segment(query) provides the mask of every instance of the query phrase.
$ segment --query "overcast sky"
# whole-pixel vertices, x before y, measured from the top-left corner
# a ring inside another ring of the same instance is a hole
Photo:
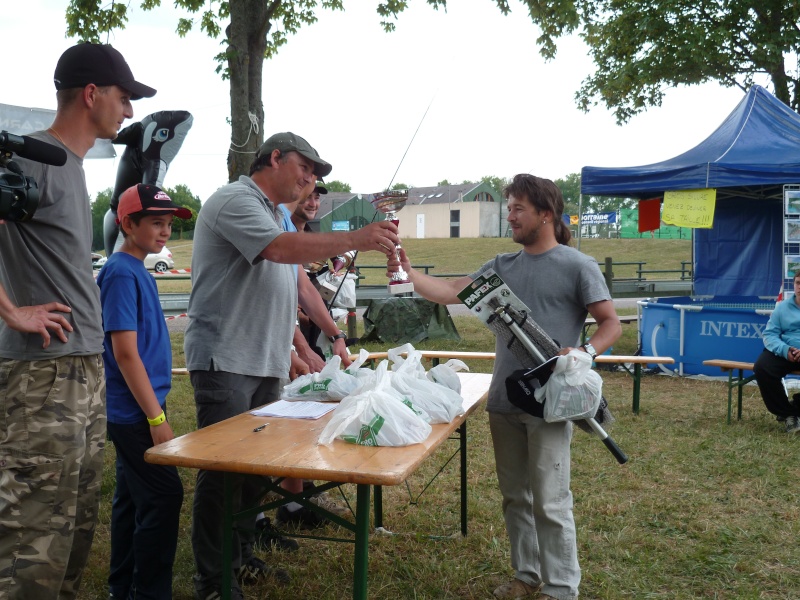
[[[585,166],[632,166],[657,162],[684,152],[709,135],[745,95],[740,90],[711,84],[669,91],[662,107],[633,118],[629,124],[617,127],[612,113],[599,105],[585,115],[575,107],[574,94],[593,67],[579,39],[562,40],[556,60],[545,63],[534,44],[537,32],[519,3],[512,2],[513,13],[505,18],[491,0],[460,0],[452,2],[447,12],[435,11],[421,0],[400,16],[395,33],[383,33],[373,1],[346,0],[346,12],[319,11],[319,22],[300,31],[264,69],[265,136],[287,129],[305,137],[334,168],[329,178],[347,182],[355,192],[372,193],[387,188],[399,166],[394,182],[427,187],[446,179],[453,183],[489,176],[509,177],[523,171],[556,180]],[[108,41],[124,54],[138,80],[159,90],[155,97],[134,102],[134,121],[159,110],[188,110],[194,115],[194,126],[165,178],[165,186],[186,185],[203,200],[227,180],[225,159],[230,141],[228,84],[215,73],[214,55],[223,48],[198,30],[182,40],[173,32],[180,12],[169,6],[145,13],[134,0],[127,29],[114,33]],[[24,9],[3,11],[0,33],[5,49],[0,103],[55,109],[52,75],[58,56],[75,41],[64,38],[66,0],[25,0]],[[115,183],[117,159],[87,160],[87,182],[92,196]],[[419,132],[401,165],[401,160],[419,125]]]

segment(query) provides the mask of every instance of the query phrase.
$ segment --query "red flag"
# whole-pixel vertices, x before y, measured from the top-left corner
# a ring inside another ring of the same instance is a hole
[[[640,200],[638,206],[639,217],[638,222],[638,230],[640,233],[659,229],[660,225],[660,220],[661,198],[654,198],[656,199]]]

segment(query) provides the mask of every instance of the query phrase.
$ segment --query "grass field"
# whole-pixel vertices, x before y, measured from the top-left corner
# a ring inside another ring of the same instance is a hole
[[[501,252],[516,252],[520,247],[509,238],[465,238],[461,239],[412,239],[403,241],[403,245],[414,265],[434,265],[431,274],[466,274],[474,272],[489,258]],[[644,269],[663,271],[681,269],[681,261],[691,260],[691,242],[686,240],[638,239],[582,239],[580,251],[593,256],[602,266],[608,256],[616,263],[646,262]],[[189,240],[172,240],[169,244],[177,269],[190,268],[193,242]],[[360,253],[355,264],[365,266],[384,266],[386,261],[384,254],[376,252]],[[159,281],[159,289],[163,292],[188,292],[190,285],[188,281],[165,281]],[[385,271],[378,269],[365,269],[361,272],[366,278],[364,284],[382,284],[385,280]],[[614,277],[625,278],[636,277],[636,265],[614,266]],[[647,279],[674,279],[678,277],[673,274],[651,274]]]
[[[800,598],[800,559],[795,544],[800,531],[798,511],[800,437],[789,437],[765,409],[756,388],[746,386],[743,420],[726,425],[726,388],[722,382],[648,374],[642,382],[640,415],[631,412],[632,381],[625,372],[603,372],[604,392],[617,419],[610,432],[631,460],[620,467],[597,439],[577,430],[573,442],[572,481],[582,574],[582,599],[644,599],[787,600]],[[413,504],[404,485],[384,490],[384,521],[395,536],[373,536],[370,543],[369,597],[373,599],[490,599],[492,590],[512,574],[485,412],[478,410],[469,420],[469,536],[452,535],[459,531],[458,474],[454,464]],[[302,539],[299,553],[261,556],[289,570],[293,583],[282,589],[265,584],[245,589],[247,599],[345,599],[351,597],[353,545]],[[113,485],[114,448],[108,446],[100,523],[80,598],[105,598],[109,547],[108,526]],[[190,600],[193,568],[190,541],[190,512],[195,472],[181,469],[186,492],[174,581],[175,599]],[[467,272],[509,240],[481,240],[480,250],[463,247],[454,259],[446,245],[425,251],[430,240],[416,248],[409,240],[408,249],[421,263],[448,259],[447,272]],[[191,387],[186,378],[178,378],[169,397],[170,417],[177,434],[189,433],[195,426]],[[446,345],[447,350],[493,351],[492,335],[472,317],[454,318],[463,341]],[[688,244],[630,240],[640,253],[652,252],[654,265],[688,259]],[[583,249],[595,256],[618,255],[629,240],[586,240]],[[442,458],[454,450],[451,446],[426,463],[408,484],[417,495]],[[636,329],[626,325],[613,353],[626,355],[636,350]],[[182,333],[173,334],[175,366],[183,366]],[[473,361],[472,370],[491,371],[491,362]],[[425,341],[418,348],[442,349],[442,342]],[[344,485],[343,492],[353,502],[356,489]],[[322,535],[343,534],[335,527],[326,527]],[[173,242],[176,261],[182,249]],[[434,541],[422,534],[444,536]],[[373,344],[371,350],[387,349]]]

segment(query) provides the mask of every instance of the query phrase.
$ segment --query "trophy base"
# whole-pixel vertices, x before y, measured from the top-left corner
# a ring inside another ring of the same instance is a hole
[[[391,283],[387,285],[387,289],[390,294],[395,295],[400,295],[409,293],[413,293],[414,289],[413,283],[409,282],[404,283]]]

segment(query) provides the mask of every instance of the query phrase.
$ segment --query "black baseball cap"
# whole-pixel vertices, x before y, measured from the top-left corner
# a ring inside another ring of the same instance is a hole
[[[117,223],[121,222],[122,218],[127,215],[139,214],[144,215],[155,215],[169,212],[182,219],[190,219],[193,215],[189,209],[173,203],[168,194],[155,185],[138,184],[129,188],[121,195],[117,209]]]
[[[313,191],[313,193],[322,194],[320,195],[325,195],[329,192],[328,191],[326,187],[320,185],[316,185]]]
[[[136,81],[127,63],[121,53],[109,45],[84,42],[67,49],[61,56],[57,64],[54,75],[54,82],[57,90],[76,88],[82,88],[89,84],[94,84],[98,86],[107,86],[116,85],[130,92],[132,100],[151,97],[156,94],[156,90]]]
[[[282,132],[270,136],[262,145],[256,153],[256,159],[266,154],[271,154],[275,149],[282,152],[293,151],[297,152],[315,164],[314,174],[318,177],[324,177],[331,173],[332,165],[322,159],[317,152],[305,139],[290,132]]]

